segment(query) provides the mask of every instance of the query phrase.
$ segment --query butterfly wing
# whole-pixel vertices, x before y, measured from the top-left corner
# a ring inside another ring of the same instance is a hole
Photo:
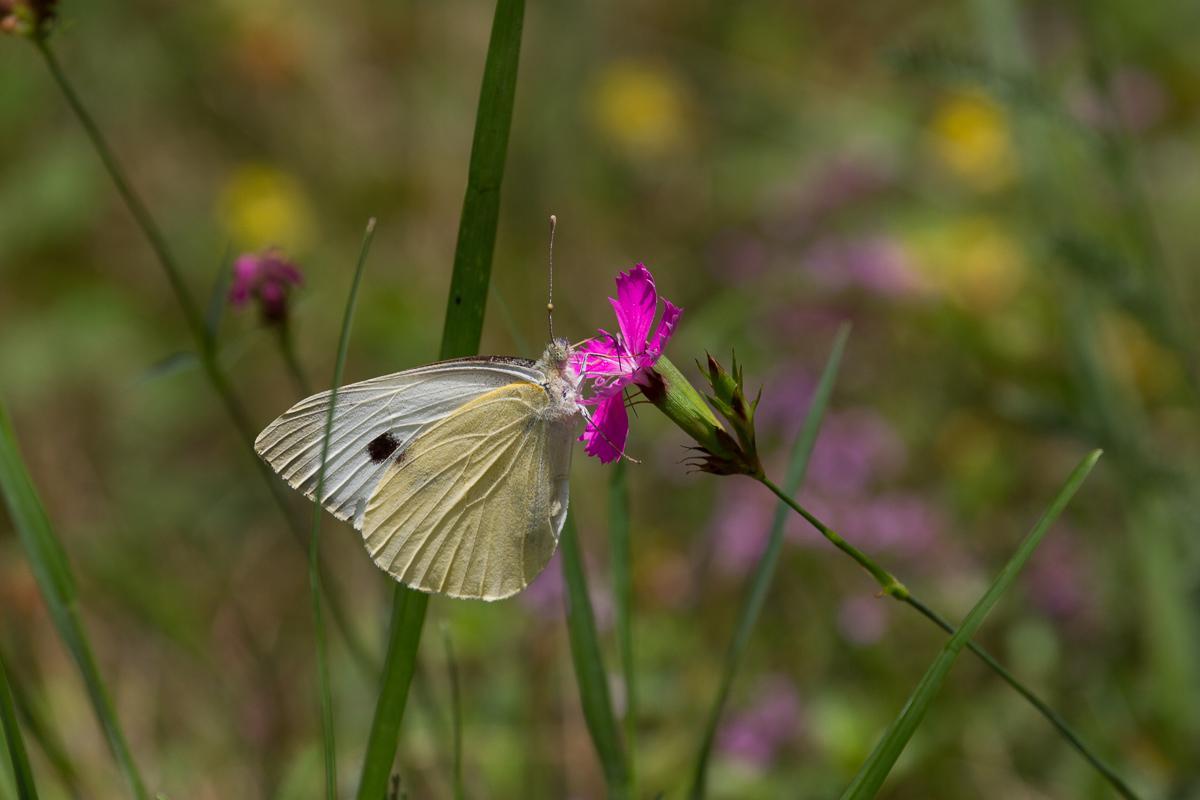
[[[338,390],[321,503],[339,519],[350,520],[360,529],[367,500],[392,463],[401,456],[419,430],[443,418],[475,398],[516,381],[537,383],[545,378],[530,360],[505,357],[481,357],[446,361],[345,386]],[[314,500],[330,394],[326,391],[299,402],[269,425],[255,441],[256,452],[289,484]]]
[[[517,382],[483,394],[418,434],[401,460],[393,460],[367,505],[362,530],[365,543],[375,563],[401,582],[413,588],[462,598],[501,599],[519,592],[541,571],[554,551],[567,513],[569,464],[573,438],[573,418],[547,414],[551,399],[541,386],[527,382]]]

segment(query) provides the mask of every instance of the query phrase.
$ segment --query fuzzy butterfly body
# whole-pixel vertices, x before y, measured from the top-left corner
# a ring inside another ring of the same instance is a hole
[[[542,570],[555,549],[567,513],[569,468],[577,418],[581,414],[578,377],[568,366],[572,349],[564,340],[554,340],[538,362],[508,357],[479,357],[446,361],[342,387],[337,393],[320,504],[361,531],[367,551],[379,567],[410,588],[462,598],[501,599],[519,592]],[[255,441],[256,452],[289,484],[315,500],[330,392],[302,400],[269,425]]]

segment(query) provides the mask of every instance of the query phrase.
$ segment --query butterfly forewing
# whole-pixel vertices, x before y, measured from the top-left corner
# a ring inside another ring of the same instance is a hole
[[[568,475],[573,429],[570,419],[545,413],[552,402],[543,386],[528,382],[517,382],[484,393],[420,432],[401,458],[391,462],[367,505],[362,527],[365,545],[377,564],[401,582],[418,589],[460,597],[496,600],[519,592],[541,571],[554,551],[565,518],[568,499]]]
[[[418,433],[478,397],[514,382],[539,383],[544,375],[528,360],[504,357],[483,357],[442,362],[349,385],[338,390],[321,503],[338,518],[351,521],[360,529],[367,501],[392,464],[405,458],[408,447]],[[258,437],[254,446],[263,459],[292,486],[314,499],[330,394],[323,392],[299,402],[268,426]]]

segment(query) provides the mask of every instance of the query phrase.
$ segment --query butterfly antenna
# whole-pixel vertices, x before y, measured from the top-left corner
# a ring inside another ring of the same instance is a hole
[[[553,317],[554,306],[553,301],[553,255],[555,234],[557,222],[556,216],[552,214],[549,219],[550,223],[548,270],[548,294],[547,311],[550,342],[554,340]]]

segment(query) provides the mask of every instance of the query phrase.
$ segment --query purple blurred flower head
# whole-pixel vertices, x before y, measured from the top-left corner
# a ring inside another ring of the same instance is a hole
[[[839,609],[837,620],[838,629],[846,640],[853,644],[861,646],[873,644],[881,638],[887,629],[888,613],[886,605],[881,597],[857,595],[843,601]]]
[[[772,515],[775,504],[761,486],[749,481],[722,482],[718,489],[719,497],[712,518],[714,566],[720,573],[731,576],[741,576],[750,571],[758,561],[766,547]]]
[[[38,39],[45,38],[57,17],[58,0],[0,0],[0,32]]]
[[[585,341],[572,350],[571,365],[583,381],[590,381],[590,391],[581,402],[595,409],[587,416],[585,430],[579,439],[585,443],[585,451],[607,464],[621,457],[628,430],[628,423],[623,393],[625,387],[638,381],[659,359],[678,322],[682,309],[664,299],[664,310],[656,328],[654,324],[658,306],[658,297],[652,273],[639,262],[632,270],[620,273],[617,279],[617,299],[609,298],[617,317],[619,334],[615,335],[602,330],[599,336]]]
[[[1151,129],[1165,117],[1168,109],[1168,96],[1162,85],[1149,71],[1136,67],[1124,67],[1114,72],[1108,85],[1106,95],[1092,88],[1080,91],[1070,102],[1070,107],[1077,118],[1096,129],[1103,131],[1112,131],[1124,128],[1137,134]]]
[[[1090,569],[1077,538],[1068,531],[1062,531],[1046,540],[1035,552],[1027,571],[1027,578],[1031,599],[1043,612],[1061,621],[1082,619],[1086,622],[1091,610],[1089,599]]]
[[[907,457],[906,448],[897,433],[884,418],[867,409],[857,409],[830,415],[822,427],[812,455],[809,472],[811,485],[825,492],[848,494],[862,491],[870,482],[893,473],[904,464]]]
[[[719,730],[718,747],[725,755],[764,769],[773,762],[781,748],[794,738],[801,724],[801,712],[799,698],[793,684],[783,677],[772,677],[765,681],[751,706],[740,713],[732,714]]]
[[[917,294],[923,289],[922,280],[910,261],[902,246],[895,240],[881,235],[854,239],[829,238],[818,242],[809,251],[805,259],[808,270],[816,280],[832,289],[841,290],[855,287],[889,297],[902,297]]]
[[[228,296],[230,303],[236,307],[244,306],[252,300],[257,301],[263,320],[268,324],[280,324],[286,321],[288,314],[288,296],[292,287],[302,285],[302,274],[296,266],[285,259],[278,249],[269,249],[259,254],[244,254],[238,257],[234,263],[232,280]]]

